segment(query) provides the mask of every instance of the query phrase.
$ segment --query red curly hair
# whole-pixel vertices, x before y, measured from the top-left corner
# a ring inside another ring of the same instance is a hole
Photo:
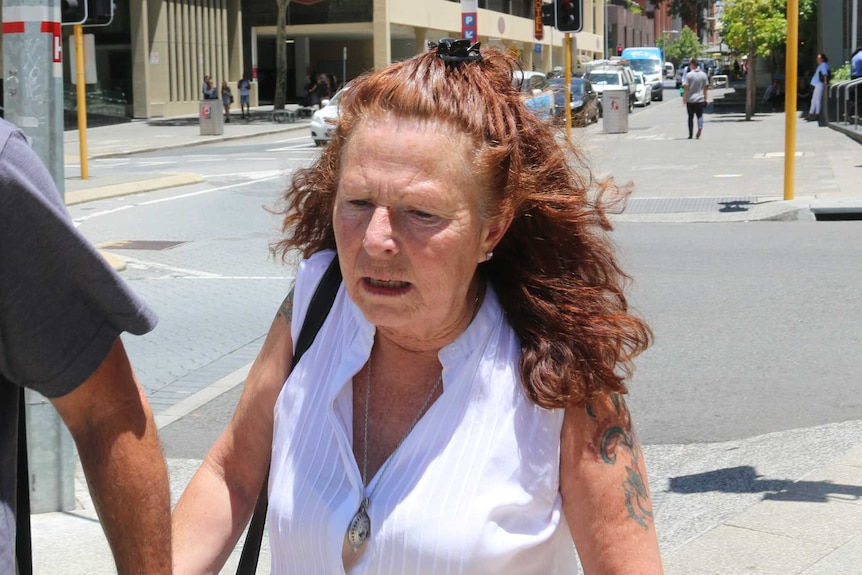
[[[284,259],[290,249],[300,249],[306,258],[319,250],[336,248],[332,219],[341,156],[349,136],[364,119],[388,115],[449,124],[472,137],[477,144],[471,149],[440,150],[444,153],[464,154],[489,183],[483,216],[514,214],[512,224],[494,251],[493,259],[480,265],[479,272],[493,285],[509,322],[521,340],[520,372],[524,387],[535,404],[548,408],[582,405],[599,393],[626,393],[624,379],[632,374],[632,359],[650,345],[652,334],[644,322],[630,313],[623,289],[629,277],[619,268],[608,233],[612,227],[604,212],[625,198],[612,180],[595,181],[578,149],[526,108],[511,78],[518,65],[511,57],[497,50],[484,49],[481,61],[446,64],[434,49],[354,80],[339,101],[340,116],[334,138],[311,167],[297,171],[282,199],[283,238],[272,247]]]

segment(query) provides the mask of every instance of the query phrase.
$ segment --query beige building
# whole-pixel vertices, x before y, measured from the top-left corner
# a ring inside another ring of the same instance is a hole
[[[223,80],[228,81],[238,102],[236,83],[245,74],[253,80],[252,105],[271,103],[275,82],[277,0],[115,0],[115,18],[109,26],[85,28],[94,37],[96,82],[87,86],[91,126],[131,118],[146,118],[197,113],[204,75],[211,75],[219,86]],[[309,73],[326,72],[342,81],[424,50],[428,40],[461,36],[462,0],[290,0],[285,11],[288,72],[288,101],[301,102]],[[477,34],[483,45],[501,48],[517,56],[525,69],[545,72],[564,65],[563,34],[548,26],[541,26],[541,40],[536,40],[535,0],[472,0],[477,7]],[[573,35],[573,65],[604,56],[605,0],[584,0],[583,31]],[[75,96],[69,55],[71,27],[63,27],[65,106],[68,118],[74,116]],[[548,5],[550,0],[537,0]]]

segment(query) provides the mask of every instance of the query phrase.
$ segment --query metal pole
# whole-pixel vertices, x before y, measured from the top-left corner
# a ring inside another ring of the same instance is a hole
[[[75,54],[76,66],[77,110],[77,116],[79,136],[79,140],[80,172],[82,181],[88,179],[87,134],[86,91],[86,83],[84,49],[83,40],[83,25],[74,25]]]
[[[60,0],[3,0],[3,65],[5,118],[20,127],[30,140],[33,149],[47,167],[62,198],[64,194],[63,149],[62,46]],[[36,513],[67,510],[74,506],[74,483],[75,451],[71,436],[51,404],[39,394],[29,390],[25,393],[31,512]]]
[[[5,118],[19,127],[30,138],[32,147],[51,173],[61,197],[64,195],[63,136],[63,91],[62,46],[60,0],[3,0],[3,76],[5,84]]]
[[[785,146],[784,169],[784,200],[794,200],[795,180],[795,146],[797,121],[796,116],[798,41],[798,20],[799,13],[798,0],[787,0],[786,16],[787,24],[785,84]]]

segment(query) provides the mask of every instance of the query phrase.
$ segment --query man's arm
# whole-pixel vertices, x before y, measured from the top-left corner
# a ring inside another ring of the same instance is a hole
[[[708,93],[709,81],[707,81],[707,82],[704,86],[703,90],[704,102],[704,106],[706,106],[708,102]]]
[[[97,370],[77,389],[51,401],[74,437],[93,500],[112,551],[119,575],[158,575],[171,573],[171,547],[170,498],[168,476],[152,413],[145,396],[135,377],[119,337]]]

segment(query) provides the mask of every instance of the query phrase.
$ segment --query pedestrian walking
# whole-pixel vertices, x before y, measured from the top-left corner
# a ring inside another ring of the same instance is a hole
[[[221,87],[221,98],[224,109],[224,122],[229,124],[230,120],[230,106],[234,103],[234,99],[232,95],[232,91],[229,85],[226,80],[223,80]]]
[[[240,97],[241,109],[241,114],[242,118],[250,118],[250,82],[245,74],[238,82],[238,88]]]
[[[158,319],[80,233],[71,220],[50,175],[21,132],[6,120],[0,120],[0,309],[0,574],[32,574],[32,553],[30,548],[28,474],[16,472],[26,468],[26,428],[24,424],[24,387],[46,395],[73,436],[90,491],[119,573],[169,574],[171,570],[170,499],[168,476],[151,409],[135,376],[119,336],[123,332],[143,334],[153,329]]]
[[[276,252],[303,254],[294,286],[275,317],[231,421],[188,486],[174,512],[176,573],[218,572],[242,533],[268,473],[269,535],[273,573],[576,573],[579,558],[585,573],[659,575],[662,571],[643,456],[623,394],[632,358],[650,343],[649,328],[630,311],[623,291],[626,283],[610,241],[605,210],[621,198],[610,180],[600,181],[610,194],[592,194],[597,181],[578,160],[581,151],[525,106],[511,80],[518,63],[509,54],[463,40],[443,39],[428,51],[357,78],[339,103],[340,119],[332,142],[312,165],[296,172],[283,197],[284,237]],[[294,345],[307,351],[291,372]],[[302,326],[322,326],[312,338]]]
[[[698,59],[693,57],[689,61],[689,72],[684,76],[683,83],[683,103],[687,110],[688,118],[687,124],[688,128],[688,139],[692,139],[693,135],[694,116],[697,118],[697,126],[696,139],[701,137],[703,125],[703,113],[708,101],[708,90],[709,80],[707,74],[700,69]]]
[[[829,83],[831,79],[831,70],[826,55],[822,53],[817,53],[817,66],[815,71],[811,78],[810,83],[813,88],[807,121],[813,121],[818,120],[821,113],[824,89]]]

